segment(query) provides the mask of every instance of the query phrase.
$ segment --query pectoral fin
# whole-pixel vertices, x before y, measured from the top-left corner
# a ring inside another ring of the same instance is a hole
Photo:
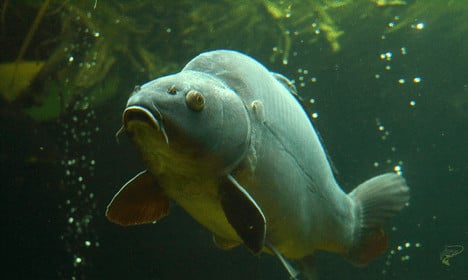
[[[266,219],[260,207],[245,189],[238,183],[236,179],[229,174],[222,182],[219,189],[222,207],[228,221],[245,244],[252,252],[254,254],[260,253],[265,244],[266,228]]]
[[[113,198],[107,208],[106,215],[109,220],[114,223],[125,226],[149,223],[153,223],[159,220],[168,214],[170,201],[159,186],[151,174],[146,170],[141,172],[125,184]]]

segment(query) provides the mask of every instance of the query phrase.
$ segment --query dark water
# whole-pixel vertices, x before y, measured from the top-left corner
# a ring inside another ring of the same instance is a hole
[[[337,255],[319,252],[317,257],[320,279],[468,279],[468,253],[463,252],[448,259],[449,265],[440,260],[447,245],[467,246],[468,236],[468,68],[468,27],[464,19],[468,16],[468,5],[443,1],[410,1],[404,6],[376,7],[375,3],[363,0],[353,4],[342,1],[271,1],[283,14],[276,18],[266,2],[215,2],[181,1],[176,4],[162,1],[127,1],[120,3],[97,1],[66,2],[50,4],[21,60],[57,61],[21,99],[1,101],[0,160],[3,181],[1,185],[2,245],[3,258],[1,274],[4,279],[288,279],[287,274],[276,259],[269,255],[253,256],[242,247],[225,252],[215,247],[208,232],[176,205],[171,208],[171,214],[157,224],[125,228],[111,224],[104,216],[106,205],[120,186],[144,167],[126,137],[121,137],[118,144],[114,136],[121,124],[121,114],[133,86],[178,70],[193,56],[203,51],[221,48],[235,49],[250,54],[271,69],[294,79],[300,94],[306,99],[313,99],[309,109],[317,114],[314,122],[338,172],[337,179],[347,192],[367,178],[392,170],[401,172],[411,186],[411,205],[387,225],[391,240],[388,251],[365,268],[355,268]],[[20,47],[38,11],[48,1],[4,1],[2,8],[2,63],[7,64],[17,59]],[[46,109],[35,114],[30,104],[47,104],[51,99],[60,105],[60,110]],[[331,26],[344,33],[335,41],[327,38]],[[324,10],[334,22],[325,21]],[[328,3],[328,9],[321,10],[323,3]]]

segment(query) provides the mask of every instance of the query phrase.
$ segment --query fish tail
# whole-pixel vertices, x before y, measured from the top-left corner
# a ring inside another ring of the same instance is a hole
[[[353,199],[356,216],[356,227],[354,233],[354,242],[347,254],[347,258],[354,264],[360,266],[365,265],[377,257],[386,250],[388,239],[382,227],[384,222],[396,215],[409,201],[409,189],[404,178],[394,173],[388,173],[371,178],[361,184],[348,195]]]

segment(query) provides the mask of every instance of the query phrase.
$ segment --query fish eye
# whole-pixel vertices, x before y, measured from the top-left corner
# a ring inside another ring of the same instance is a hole
[[[186,101],[187,106],[191,109],[195,111],[199,111],[202,110],[205,104],[205,99],[203,95],[199,92],[192,90],[190,90],[186,95],[185,99]]]

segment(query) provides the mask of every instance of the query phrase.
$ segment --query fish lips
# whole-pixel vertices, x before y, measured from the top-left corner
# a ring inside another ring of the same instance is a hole
[[[147,122],[148,123],[153,127],[158,130],[162,129],[161,128],[160,120],[162,119],[159,115],[157,119],[155,116],[150,110],[141,106],[129,106],[124,110],[123,117],[123,122],[124,126],[127,126],[128,122],[136,120],[141,121]]]
[[[165,139],[166,143],[169,143],[169,140],[163,124],[163,119],[162,115],[159,111],[155,109],[151,110],[141,106],[133,105],[126,108],[123,114],[123,123],[125,131],[129,122],[134,121],[140,121],[145,122],[149,124],[158,131],[161,131]]]

